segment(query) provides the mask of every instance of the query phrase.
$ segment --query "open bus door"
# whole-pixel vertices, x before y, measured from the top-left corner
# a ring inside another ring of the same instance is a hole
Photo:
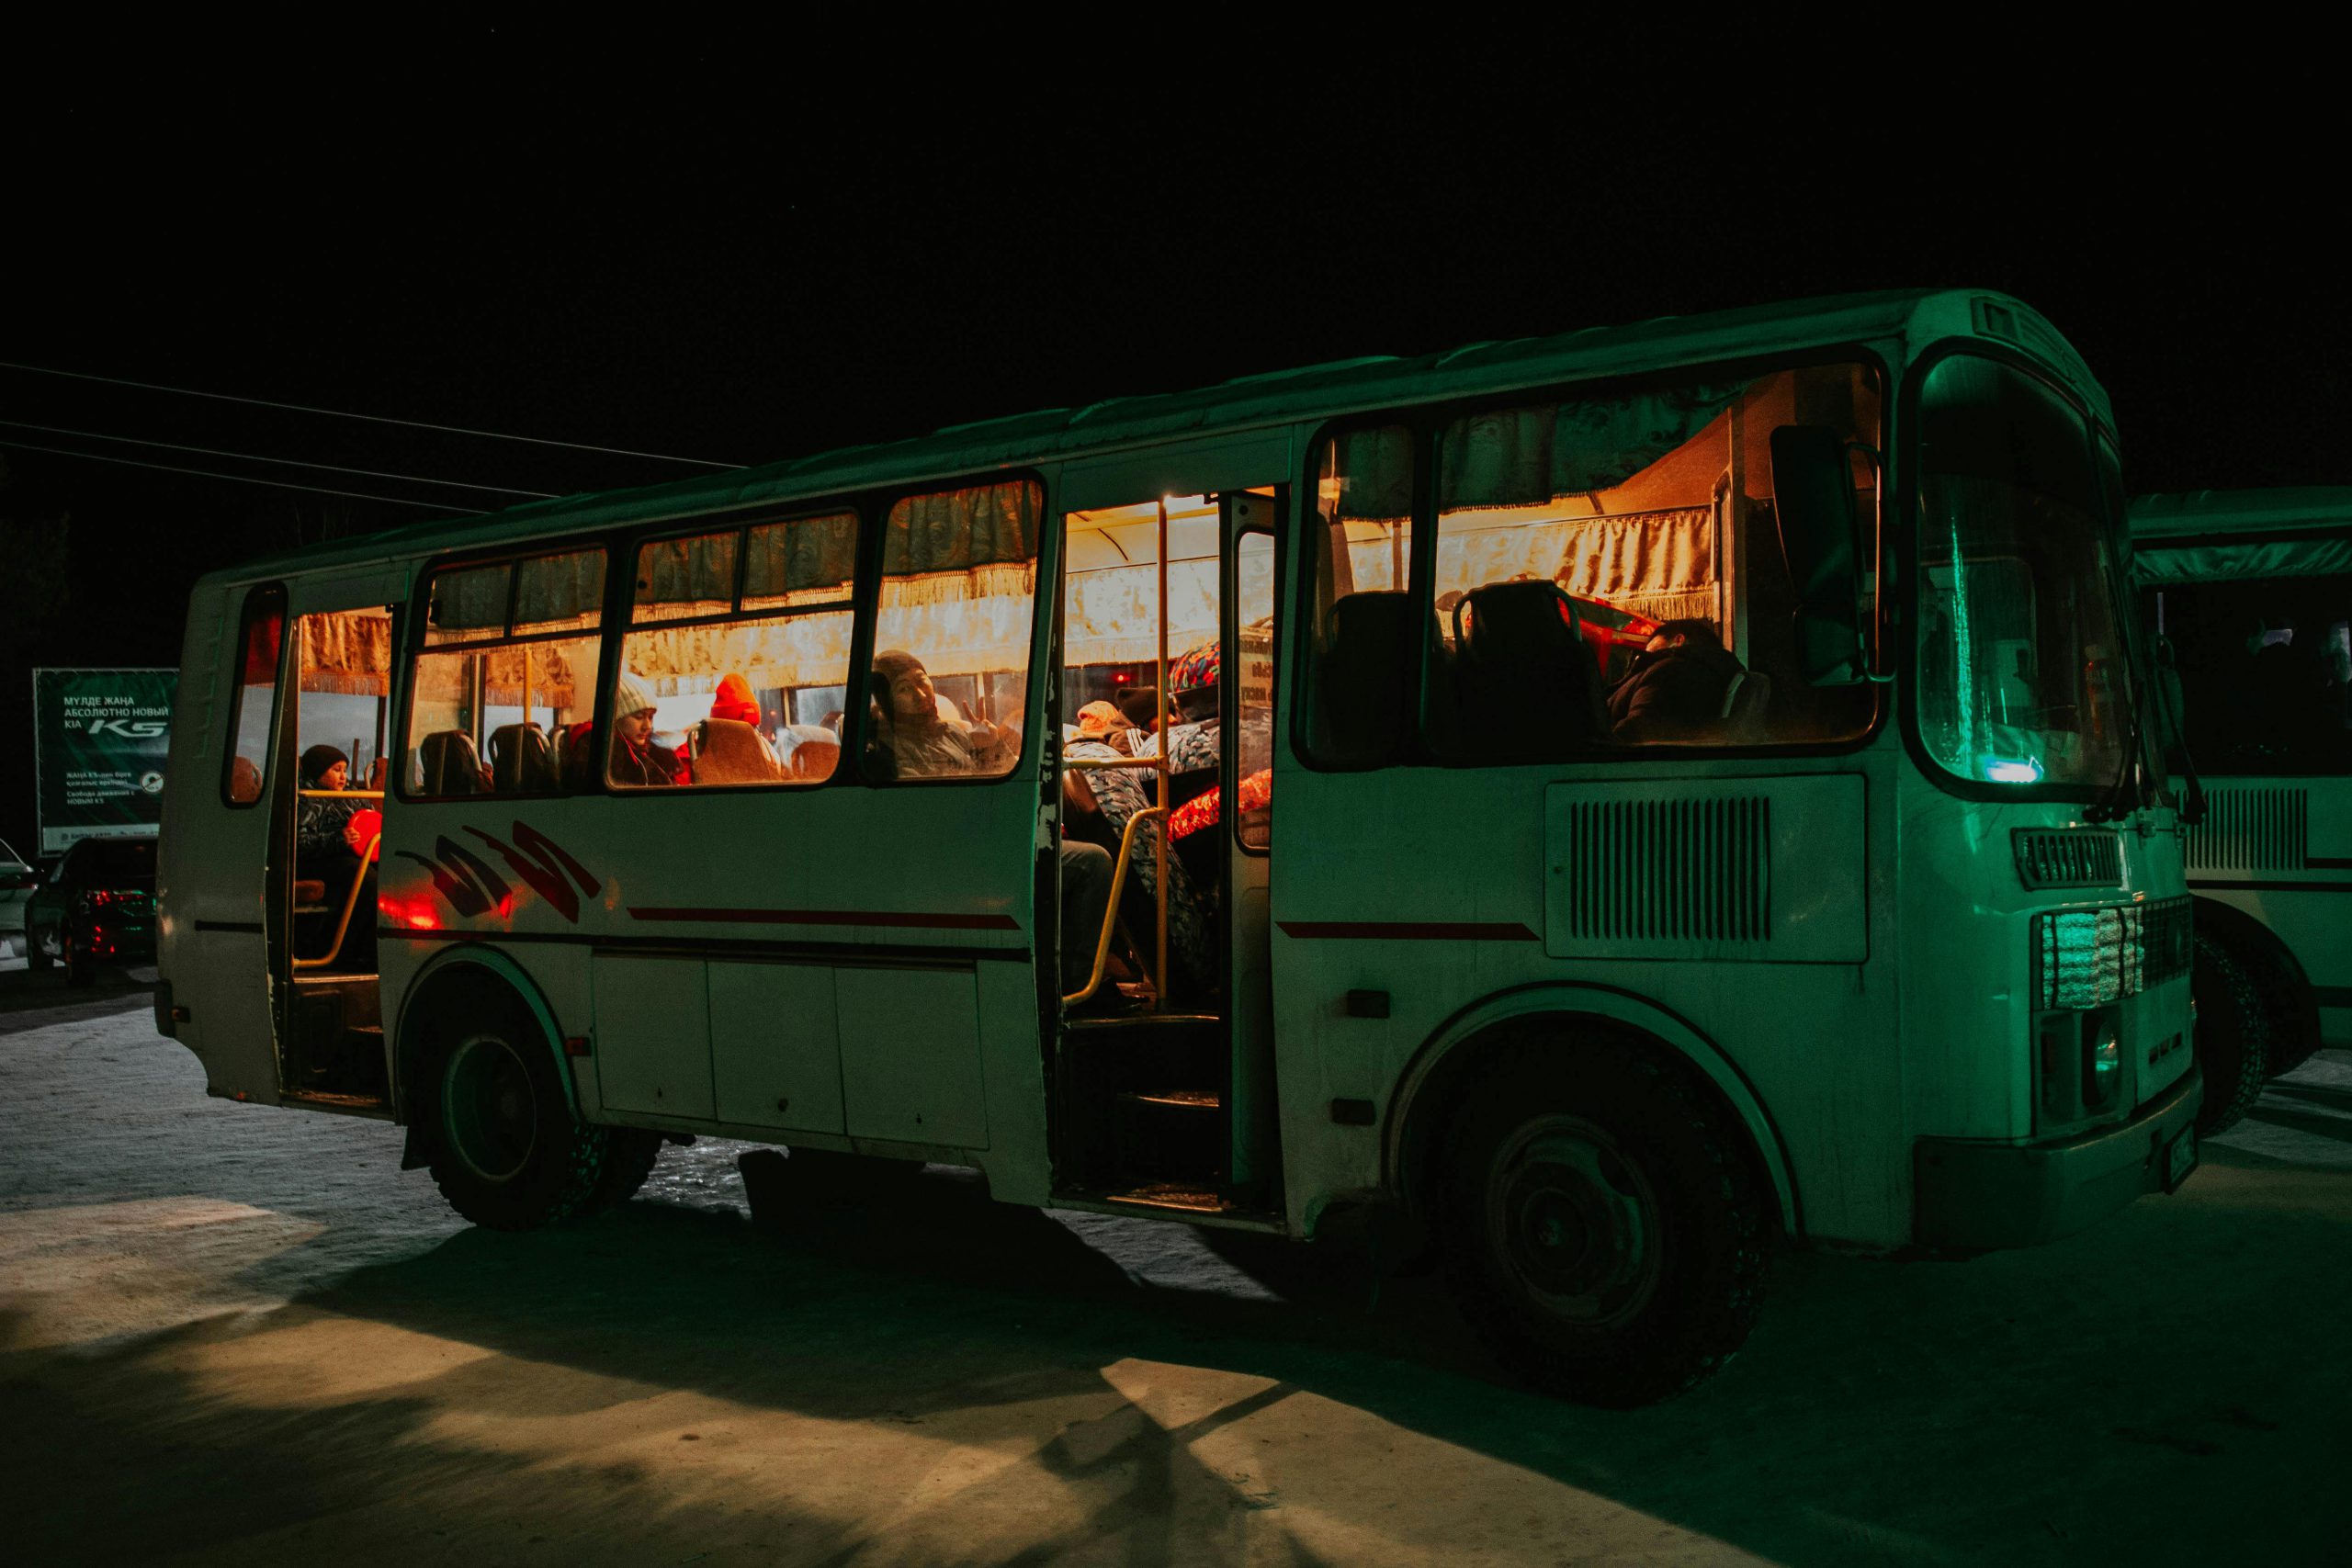
[[[1091,984],[1068,996],[1057,1055],[1056,1188],[1064,1200],[1127,1205],[1239,1224],[1262,1223],[1279,1208],[1268,918],[1275,539],[1280,493],[1265,486],[1069,512],[1062,678],[1067,718],[1108,683],[1158,684],[1166,727],[1157,739],[1136,730],[1125,750],[1081,731],[1063,764],[1102,805],[1117,871]]]
[[[262,905],[280,1100],[319,1107],[390,1114],[389,1068],[380,1022],[376,943],[375,873],[387,800],[381,766],[389,732],[396,614],[406,586],[404,570],[382,565],[361,571],[290,582],[271,782]],[[305,808],[351,819],[352,834],[333,833],[345,847],[304,850],[299,841]],[[331,747],[345,763],[340,789],[304,767],[304,758]]]

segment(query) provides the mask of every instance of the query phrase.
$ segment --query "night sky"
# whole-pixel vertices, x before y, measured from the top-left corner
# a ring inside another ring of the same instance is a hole
[[[1534,47],[1356,60],[1268,36],[1256,70],[1221,59],[953,61],[941,75],[815,59],[777,40],[590,40],[482,29],[331,50],[316,67],[38,73],[20,123],[44,129],[5,200],[0,360],[291,403],[691,457],[755,463],[1029,410],[1188,387],[1298,365],[1882,287],[1969,285],[2015,292],[2067,333],[2115,398],[2132,491],[2352,482],[2352,359],[2335,89],[2276,59],[2233,81],[2211,60],[2120,69],[2092,54],[2035,71],[1978,50],[1934,81],[1906,64],[1831,57],[1772,67],[1707,33]],[[292,542],[434,514],[414,507],[174,475],[0,446],[0,536],[11,574],[0,622],[0,730],[27,734],[30,665],[175,663],[186,590],[198,572]],[[492,492],[273,466],[30,430],[28,424],[527,491],[563,492],[701,472],[685,465],[415,430],[0,369],[0,439],[481,510]],[[0,839],[30,840],[29,755],[0,746]],[[65,584],[27,602],[27,540],[67,517]]]

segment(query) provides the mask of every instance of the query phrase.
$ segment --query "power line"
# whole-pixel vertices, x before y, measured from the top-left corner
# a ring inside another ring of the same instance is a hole
[[[101,454],[79,452],[37,445],[0,435],[0,447],[45,453],[231,481],[268,486],[433,510],[444,515],[455,515],[447,505],[322,487],[191,468]]]
[[[374,470],[131,437],[0,419],[0,425],[53,434],[155,447],[175,451],[298,467],[322,471],[392,479],[405,481],[544,499],[554,499],[552,493],[458,481],[380,470]]]
[[[487,431],[341,411],[188,389],[174,388],[97,375],[0,361],[0,368],[289,411],[517,442],[729,469],[741,465]]]

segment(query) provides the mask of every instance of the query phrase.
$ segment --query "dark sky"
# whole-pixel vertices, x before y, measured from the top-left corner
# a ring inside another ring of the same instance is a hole
[[[2035,304],[2071,337],[2115,396],[2133,490],[2352,482],[2338,132],[2319,80],[2276,58],[2233,85],[2205,62],[2117,69],[2088,55],[2038,76],[1959,56],[1946,79],[1861,58],[1770,67],[1699,28],[1642,56],[1603,45],[1351,62],[1268,39],[1275,62],[1249,73],[1220,59],[953,64],[945,76],[820,69],[770,39],[560,40],[478,28],[363,51],[345,42],[321,70],[111,73],[48,83],[47,148],[6,197],[0,359],[294,403],[684,456],[754,463],[1021,411],[1197,385],[1260,370],[1862,288],[1948,283],[2003,288]],[[198,571],[323,528],[430,513],[0,448],[0,518],[72,513],[74,615],[7,657],[28,662],[173,662],[187,586]],[[477,507],[488,493],[288,469],[31,432],[30,424],[557,492],[679,476],[688,468],[191,400],[0,369],[0,438]],[[14,692],[0,694],[0,724],[21,728]],[[12,799],[0,835],[27,831]],[[1311,86],[1281,88],[1285,59]]]

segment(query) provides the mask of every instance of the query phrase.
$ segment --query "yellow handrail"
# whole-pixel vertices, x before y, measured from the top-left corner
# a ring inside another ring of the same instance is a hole
[[[297,970],[322,967],[333,964],[339,955],[361,890],[366,881],[367,868],[373,861],[380,841],[380,833],[369,839],[367,851],[360,858],[358,870],[354,874],[334,934],[333,944],[326,954],[315,959],[293,958],[291,966]]]
[[[302,788],[297,792],[301,798],[330,798],[334,799],[356,798],[381,801],[386,794],[381,790],[350,789],[337,791],[319,789]]]
[[[1165,817],[1165,807],[1148,807],[1130,818],[1124,829],[1089,981],[1080,990],[1063,996],[1065,1006],[1075,1005],[1091,998],[1098,989],[1104,977],[1133,839],[1145,818]]]

